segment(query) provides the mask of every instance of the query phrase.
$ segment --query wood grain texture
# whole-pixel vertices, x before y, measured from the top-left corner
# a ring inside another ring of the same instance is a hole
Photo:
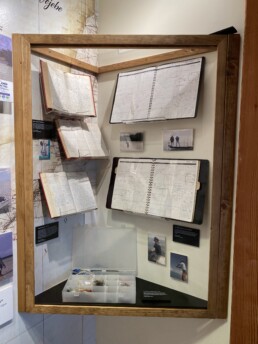
[[[19,258],[21,269],[19,276],[19,310],[24,311],[48,313],[81,314],[152,316],[196,317],[208,318],[225,317],[227,304],[228,290],[228,273],[231,221],[232,193],[233,180],[227,180],[232,176],[234,143],[228,146],[227,140],[234,140],[234,123],[236,96],[235,81],[237,84],[236,64],[237,44],[230,48],[228,37],[223,35],[217,36],[137,36],[83,35],[13,35],[15,43],[13,51],[16,75],[14,79],[15,87],[15,117],[17,172],[16,172],[19,194],[17,198],[17,221],[19,232]],[[183,309],[114,307],[70,306],[51,306],[35,305],[34,294],[34,227],[33,204],[32,175],[32,129],[30,48],[41,47],[68,47],[72,48],[76,46],[85,47],[104,47],[169,48],[209,49],[216,47],[218,51],[215,130],[214,153],[214,167],[212,183],[212,212],[210,269],[208,310],[198,309]],[[234,68],[230,71],[230,63],[235,60]],[[231,128],[229,122],[233,123]]]
[[[214,48],[194,48],[190,49],[182,49],[161,54],[159,54],[142,58],[132,60],[113,64],[98,67],[98,73],[101,74],[112,71],[115,71],[124,69],[137,67],[142,66],[147,66],[145,65],[150,64],[172,60],[178,58],[183,58],[200,54],[202,54],[217,50]]]
[[[244,42],[244,49],[240,121],[237,188],[235,222],[234,262],[233,283],[232,307],[231,326],[231,344],[253,344],[258,343],[258,229],[258,145],[258,50],[257,41],[258,23],[257,19],[258,3],[254,0],[246,0],[246,18]]]
[[[18,307],[20,311],[26,311],[30,299],[30,306],[33,306],[34,284],[34,220],[32,176],[32,118],[31,113],[32,109],[31,90],[31,78],[30,45],[28,41],[21,35],[13,35],[13,53],[14,91],[15,136],[16,177],[16,192],[17,214],[18,262],[18,275],[19,283],[18,294],[19,298]]]
[[[17,268],[19,285],[18,292],[18,309],[21,311],[25,311],[26,305],[26,291],[25,284],[26,286],[25,278],[26,274],[25,263],[26,259],[24,230],[25,226],[24,208],[22,204],[24,203],[24,191],[23,182],[25,177],[24,174],[23,163],[24,159],[23,134],[23,130],[21,130],[23,126],[22,115],[23,106],[22,105],[22,78],[21,76],[22,72],[20,67],[22,59],[21,42],[21,37],[17,35],[13,35],[12,42],[13,50],[16,52],[13,56],[13,72],[14,94],[15,127],[15,151],[16,173],[16,199],[17,205],[16,210],[17,232],[17,255],[19,258],[17,261]]]
[[[216,97],[215,112],[214,141],[214,150],[212,179],[210,181],[212,184],[212,190],[211,221],[210,248],[209,282],[209,292],[208,296],[209,308],[215,312],[217,308],[217,289],[220,271],[218,264],[219,254],[220,223],[221,203],[222,164],[223,144],[223,125],[225,113],[225,106],[224,108],[226,86],[225,82],[227,51],[228,48],[227,39],[225,39],[218,45],[217,70]]]
[[[39,56],[44,57],[50,60],[60,63],[69,67],[74,68],[80,70],[89,72],[93,74],[97,74],[98,72],[98,67],[84,62],[66,55],[58,52],[52,49],[42,48],[32,48],[32,53]]]
[[[223,132],[222,172],[220,216],[220,234],[219,243],[218,266],[218,276],[219,274],[217,289],[217,315],[222,318],[227,316],[229,279],[230,254],[231,238],[232,216],[233,192],[234,169],[235,151],[236,121],[238,88],[239,59],[240,43],[240,35],[232,35],[228,37],[227,61],[225,77],[225,94]]]
[[[201,48],[216,47],[223,39],[223,35],[178,35],[174,36],[170,35],[91,35],[73,34],[75,35],[59,34],[47,34],[43,35],[37,34],[29,34],[24,36],[31,44],[33,48],[44,48],[42,47],[51,48],[55,47],[70,48],[126,48],[189,48],[196,47]]]
[[[73,306],[65,305],[35,305],[31,312],[38,313],[70,314],[91,315],[132,316],[162,317],[193,318],[214,318],[214,315],[207,310],[201,309],[189,309],[167,308],[161,308],[155,307],[151,308],[135,307],[122,307],[116,306],[112,307],[108,306],[83,306],[79,305]]]

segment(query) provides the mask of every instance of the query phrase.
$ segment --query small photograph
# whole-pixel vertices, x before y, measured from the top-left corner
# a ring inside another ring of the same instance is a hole
[[[2,214],[10,211],[11,203],[11,172],[10,168],[0,168],[0,214]]]
[[[180,280],[184,282],[188,282],[188,258],[187,256],[174,253],[171,252],[170,257],[170,276],[175,279]]]
[[[158,234],[150,233],[148,235],[148,261],[156,263],[162,265],[166,265],[166,237]]]
[[[166,151],[187,150],[193,150],[193,129],[180,129],[176,130],[164,130],[163,135],[163,150]]]
[[[125,152],[132,152],[143,151],[143,146],[144,136],[143,132],[121,132],[120,135],[120,151]]]
[[[39,160],[50,160],[50,140],[43,140],[43,139],[39,141],[40,152],[39,153]]]
[[[9,279],[13,274],[13,257],[12,236],[12,232],[6,232],[8,233],[4,233],[0,234],[0,282],[4,280]]]

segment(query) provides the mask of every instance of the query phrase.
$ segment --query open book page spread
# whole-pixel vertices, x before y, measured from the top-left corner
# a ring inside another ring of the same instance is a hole
[[[43,92],[45,99],[45,104],[47,111],[59,113],[64,115],[77,116],[96,116],[95,107],[93,96],[92,85],[90,76],[65,72],[56,68],[55,68],[48,63],[41,61],[42,81]]]
[[[57,119],[56,121],[58,132],[60,138],[67,158],[92,157],[99,158],[107,157],[108,155],[107,150],[102,139],[101,133],[97,123],[94,123],[91,118],[87,118],[83,120],[75,120]]]
[[[43,188],[49,210],[51,218],[73,214],[79,212],[91,210],[96,209],[96,204],[94,195],[91,186],[89,179],[85,172],[57,172],[55,173],[41,173],[40,178]]]
[[[110,123],[146,121],[187,118],[195,117],[196,112],[201,73],[204,58],[194,58],[196,59],[187,60],[129,72],[119,73],[117,83]]]
[[[198,181],[200,165],[200,160],[181,160],[159,159],[125,159],[121,158],[115,171],[116,175],[112,198],[111,208],[143,214],[152,215],[167,218],[176,219],[189,222],[193,221],[196,200],[196,196],[199,185]]]

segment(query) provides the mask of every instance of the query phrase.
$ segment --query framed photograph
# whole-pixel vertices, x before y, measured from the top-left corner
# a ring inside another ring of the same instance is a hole
[[[193,150],[193,146],[194,140],[193,135],[194,137],[193,130],[194,129],[179,129],[177,130],[164,130],[163,133],[163,150],[165,151],[188,150]]]
[[[188,282],[188,257],[184,255],[173,253],[171,251],[170,258],[170,277],[184,282]]]
[[[148,261],[153,262],[157,264],[164,265],[166,265],[166,237],[158,234],[150,233],[148,235]]]
[[[123,152],[132,152],[143,151],[143,146],[144,136],[143,132],[121,132],[120,135],[120,151]]]
[[[0,234],[0,282],[7,279],[11,278],[13,274],[13,257],[12,236],[12,232],[8,232]]]
[[[4,114],[11,115],[13,112],[12,106],[13,100],[13,93],[12,70],[12,42],[11,38],[4,35],[0,34],[0,53],[1,69],[0,92],[0,114]]]
[[[0,168],[0,214],[3,213],[10,211],[11,201],[11,172],[10,168]]]

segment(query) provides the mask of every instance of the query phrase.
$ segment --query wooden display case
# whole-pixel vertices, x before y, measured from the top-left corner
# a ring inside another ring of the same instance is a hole
[[[14,99],[15,113],[16,176],[17,205],[18,265],[18,310],[23,312],[46,313],[83,314],[110,315],[177,317],[226,318],[227,313],[230,249],[232,216],[235,136],[238,77],[239,51],[240,39],[239,35],[128,35],[57,35],[13,34]],[[181,57],[186,57],[209,52],[217,51],[216,97],[215,112],[214,153],[212,180],[210,180],[212,193],[211,198],[211,226],[208,300],[207,307],[202,308],[174,307],[135,307],[115,305],[88,305],[42,304],[35,301],[34,244],[34,225],[33,206],[32,123],[31,68],[31,53],[43,56],[71,67],[87,71],[97,75],[112,71],[121,70],[169,60]],[[105,48],[156,49],[177,49],[174,51],[105,66],[98,67],[90,65],[59,53],[50,48],[94,48],[101,49]]]

